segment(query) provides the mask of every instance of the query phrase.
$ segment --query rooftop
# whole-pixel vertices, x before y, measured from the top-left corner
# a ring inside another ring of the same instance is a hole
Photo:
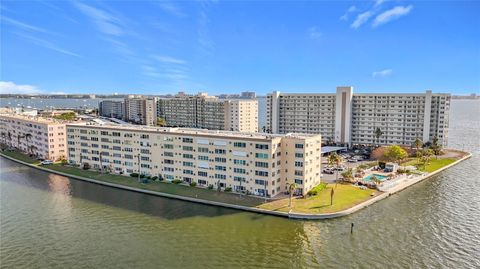
[[[111,124],[107,123],[103,124],[95,123],[89,122],[91,123],[73,123],[67,124],[68,126],[96,128],[102,129],[121,130],[143,131],[148,132],[163,132],[180,134],[203,135],[209,136],[228,137],[242,138],[261,139],[269,139],[286,137],[302,139],[317,137],[321,138],[319,134],[309,134],[299,133],[279,134],[259,133],[251,132],[242,132],[230,131],[214,130],[191,128],[169,127],[157,127],[141,125],[125,124]]]
[[[0,114],[0,118],[18,119],[19,120],[29,121],[41,123],[46,124],[64,124],[69,123],[69,122],[52,118],[48,118],[44,117],[36,116],[20,115],[16,114]]]

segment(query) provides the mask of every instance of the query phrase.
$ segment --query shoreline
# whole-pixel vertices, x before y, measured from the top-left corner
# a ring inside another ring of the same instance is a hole
[[[387,191],[354,206],[337,212],[313,214],[304,213],[286,212],[275,211],[252,207],[214,201],[160,192],[147,190],[109,182],[87,178],[58,171],[25,162],[4,154],[0,152],[0,156],[20,164],[22,164],[32,168],[55,174],[100,185],[131,191],[167,198],[213,206],[218,206],[231,209],[282,217],[293,219],[315,220],[336,218],[346,216],[367,207],[372,204],[382,200],[411,186],[417,183],[436,175],[453,166],[472,157],[472,153],[468,153],[464,156],[454,162],[426,175],[402,183]]]

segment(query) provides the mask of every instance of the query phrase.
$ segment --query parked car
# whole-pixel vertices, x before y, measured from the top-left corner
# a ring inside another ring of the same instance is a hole
[[[334,170],[327,168],[328,169],[324,169],[323,172],[323,173],[328,174],[334,174]]]
[[[41,162],[41,165],[49,165],[54,163],[50,160],[45,160]]]
[[[351,159],[347,159],[347,161],[353,163],[357,162],[359,161],[355,158],[349,158]]]

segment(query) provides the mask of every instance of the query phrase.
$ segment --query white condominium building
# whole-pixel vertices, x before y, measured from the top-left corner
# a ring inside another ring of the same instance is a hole
[[[62,158],[66,158],[67,153],[66,130],[65,123],[61,121],[52,119],[28,116],[5,114],[1,114],[0,119],[1,135],[2,143],[16,148],[44,159],[57,160]]]
[[[160,98],[157,103],[157,115],[165,120],[168,126],[201,128],[215,130],[224,130],[248,132],[258,132],[258,101],[247,99],[224,100],[202,93],[195,96],[189,96],[181,95],[171,98]]]
[[[135,173],[161,177],[166,180],[179,180],[189,183],[196,182],[198,186],[218,188],[230,188],[235,192],[243,191],[255,195],[272,197],[286,191],[288,184],[295,182],[298,186],[297,193],[303,194],[320,183],[321,135],[297,134],[277,135],[179,128],[169,128],[123,125],[99,125],[67,124],[69,162],[81,166],[87,163],[94,169],[107,169],[114,173],[127,175]]]
[[[411,145],[418,137],[424,142],[432,141],[436,135],[441,144],[447,146],[450,100],[450,94],[434,94],[429,90],[421,94],[353,94],[353,87],[337,87],[337,92],[333,94],[293,94],[274,92],[267,96],[267,122],[269,131],[273,133],[287,133],[291,132],[314,133],[320,133],[325,142],[333,142],[343,144],[392,144]],[[378,128],[381,132],[379,139],[375,134]]]
[[[121,119],[125,118],[124,117],[124,112],[125,108],[124,101],[108,100],[104,100],[99,103],[99,115],[105,117]]]
[[[153,98],[145,98],[142,97],[138,98],[126,98],[124,101],[125,108],[124,111],[124,119],[127,121],[143,125],[147,125],[151,126],[156,125],[157,118],[156,107],[156,100]]]

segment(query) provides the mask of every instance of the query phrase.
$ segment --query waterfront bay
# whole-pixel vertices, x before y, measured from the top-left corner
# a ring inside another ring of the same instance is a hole
[[[0,191],[0,266],[7,268],[81,268],[92,267],[115,268],[230,268],[234,267],[307,268],[384,268],[388,266],[394,268],[480,268],[480,195],[479,177],[480,149],[478,137],[480,133],[480,101],[454,100],[451,107],[449,147],[463,149],[474,153],[472,158],[430,179],[347,217],[324,221],[297,221],[177,201],[104,187],[34,170],[1,158]],[[354,234],[350,235],[350,222],[355,224]]]

